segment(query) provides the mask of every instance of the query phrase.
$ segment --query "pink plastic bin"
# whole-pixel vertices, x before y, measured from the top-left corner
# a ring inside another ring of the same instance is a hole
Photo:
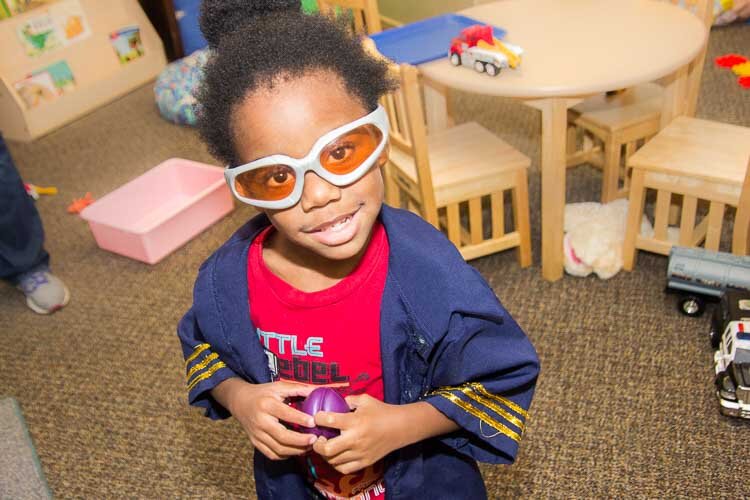
[[[173,157],[103,197],[82,211],[81,216],[87,221],[99,247],[135,259],[151,264],[156,263],[221,218],[233,209],[233,198],[224,178],[222,168]]]

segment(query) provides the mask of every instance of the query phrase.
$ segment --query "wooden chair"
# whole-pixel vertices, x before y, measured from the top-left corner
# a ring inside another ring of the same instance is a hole
[[[384,98],[383,103],[388,112],[391,125],[389,162],[386,166],[386,191],[388,204],[410,208],[446,234],[467,260],[510,248],[518,248],[519,263],[523,268],[531,264],[531,252],[527,176],[530,159],[476,123],[467,123],[427,135],[418,69],[408,64],[393,68],[400,81],[400,89]],[[513,226],[512,231],[507,231],[505,225],[505,192],[510,192]]]
[[[574,135],[568,142],[570,167],[587,161],[602,169],[601,203],[627,196],[629,183],[625,164],[628,158],[661,128],[661,113],[665,90],[658,83],[649,83],[618,92],[613,95],[596,95],[571,108],[568,117],[569,126],[585,137],[585,155],[580,151],[572,155],[577,141]],[[698,97],[706,50],[706,45],[690,65],[685,110],[687,116],[694,116]],[[662,0],[677,4],[691,10],[710,30],[713,14],[713,3],[709,0]]]
[[[623,251],[624,269],[632,270],[638,249],[667,255],[673,244],[691,247],[703,245],[710,250],[719,251],[725,209],[726,205],[738,207],[732,246],[732,253],[747,254],[747,235],[750,218],[750,187],[748,172],[750,165],[750,128],[682,116],[675,120],[627,160],[632,170],[628,215]],[[640,234],[647,190],[656,190],[654,209],[654,236]],[[679,198],[681,194],[682,204],[678,223],[673,232],[676,237],[669,238],[670,205]]]
[[[351,12],[354,31],[358,33],[367,34],[372,34],[382,31],[381,19],[378,8],[377,0],[317,0],[318,7],[321,13],[335,15],[337,8]]]
[[[732,252],[737,255],[746,255],[750,254],[750,159],[749,161],[735,217],[733,229],[732,248]]]

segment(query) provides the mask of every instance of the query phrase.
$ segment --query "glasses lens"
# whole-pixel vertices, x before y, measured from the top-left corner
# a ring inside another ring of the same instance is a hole
[[[353,171],[369,158],[384,138],[382,132],[375,126],[371,124],[366,124],[343,134],[329,143],[322,151],[320,157],[320,163],[325,169],[334,174],[341,175],[347,174]]]
[[[239,195],[246,198],[263,201],[275,201],[283,199],[290,195],[293,191],[296,179],[295,172],[291,167],[284,165],[271,165],[258,168],[244,172],[236,177],[234,181],[236,190]]]

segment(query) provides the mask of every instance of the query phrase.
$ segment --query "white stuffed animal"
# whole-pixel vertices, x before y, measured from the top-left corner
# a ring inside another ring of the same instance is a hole
[[[615,275],[622,267],[622,248],[624,240],[627,216],[628,203],[627,199],[619,199],[606,204],[591,202],[566,204],[564,216],[564,266],[567,273],[576,276],[586,276],[593,272],[601,279],[607,279]],[[644,214],[640,233],[646,235],[653,234],[653,227]]]

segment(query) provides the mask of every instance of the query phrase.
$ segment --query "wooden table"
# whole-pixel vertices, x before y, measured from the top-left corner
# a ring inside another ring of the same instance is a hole
[[[517,70],[505,69],[495,78],[465,67],[456,68],[445,58],[421,65],[420,69],[427,79],[442,86],[485,95],[519,98],[542,112],[541,202],[542,222],[542,272],[545,279],[553,281],[563,277],[563,232],[565,192],[567,109],[588,95],[627,87],[672,75],[666,86],[662,123],[669,123],[673,117],[683,113],[687,78],[687,65],[700,51],[707,38],[707,31],[699,19],[688,11],[667,3],[653,0],[503,0],[466,9],[458,13],[507,29],[506,40],[524,48],[523,62]],[[425,92],[430,130],[447,127],[446,99],[444,94],[427,86]]]

